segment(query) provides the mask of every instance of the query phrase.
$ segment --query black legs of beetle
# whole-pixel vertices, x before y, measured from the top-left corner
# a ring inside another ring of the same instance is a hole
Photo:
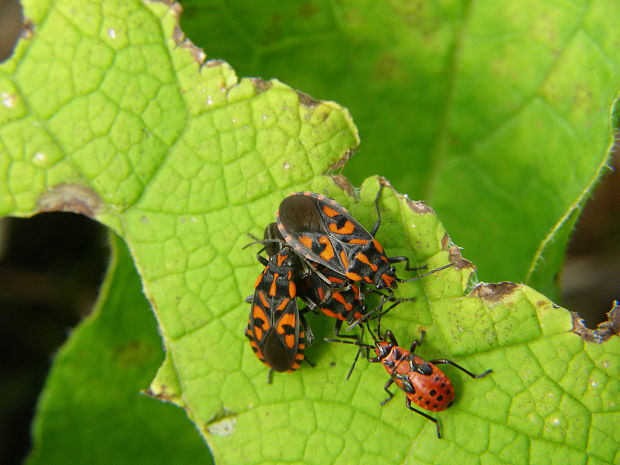
[[[435,418],[413,407],[410,400],[407,396],[406,400],[406,404],[407,408],[416,413],[435,423],[436,427],[437,437],[441,439],[441,435],[440,426],[438,420]],[[386,383],[383,389],[388,393],[389,397],[382,402],[381,403],[382,407],[384,405],[392,399],[394,395],[388,388],[394,383],[394,379],[390,378]]]

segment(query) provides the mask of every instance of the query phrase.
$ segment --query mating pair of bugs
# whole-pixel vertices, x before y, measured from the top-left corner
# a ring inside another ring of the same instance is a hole
[[[393,334],[389,331],[382,335],[378,324],[376,337],[367,321],[372,313],[377,312],[379,318],[401,302],[414,299],[396,299],[392,293],[399,283],[413,281],[453,266],[449,264],[410,279],[397,278],[393,263],[405,262],[405,270],[412,271],[421,268],[411,268],[407,257],[387,257],[381,245],[374,237],[381,223],[379,200],[383,187],[382,183],[374,202],[378,218],[370,233],[335,201],[320,194],[305,192],[294,193],[283,200],[276,214],[276,222],[266,226],[263,240],[256,240],[264,245],[256,258],[266,267],[256,280],[254,295],[247,300],[251,303],[249,322],[245,332],[257,357],[273,371],[284,372],[296,371],[304,360],[304,348],[313,341],[312,331],[303,315],[309,310],[323,313],[336,319],[335,335],[356,341],[335,339],[329,341],[351,343],[363,348],[373,348],[377,356],[368,360],[382,363],[391,376],[385,388],[392,398],[389,386],[394,383],[406,393],[408,408],[435,422],[440,437],[439,425],[436,419],[412,407],[412,402],[428,410],[435,411],[448,408],[455,396],[449,379],[434,365],[444,363],[453,365],[473,377],[485,376],[490,370],[480,375],[475,375],[456,364],[444,359],[427,362],[412,354],[419,342],[414,342],[409,351],[399,347]],[[364,320],[375,342],[374,346],[363,344],[357,336],[340,334],[340,329],[346,320],[351,326]],[[369,312],[364,300],[366,290],[382,295],[380,304]],[[306,303],[306,309],[300,311],[297,305],[297,296]],[[382,309],[386,302],[392,302],[388,309]],[[266,250],[268,260],[259,254]]]

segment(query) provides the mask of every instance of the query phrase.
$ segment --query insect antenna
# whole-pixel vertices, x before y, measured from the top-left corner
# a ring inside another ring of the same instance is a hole
[[[418,300],[414,297],[410,298],[404,298],[400,299],[396,298],[392,295],[386,295],[378,291],[374,290],[370,292],[373,292],[382,295],[381,302],[377,306],[347,327],[345,331],[349,331],[361,323],[366,322],[371,319],[376,319],[386,314],[395,307],[400,304],[404,302],[409,302]],[[384,306],[386,302],[393,302],[387,309],[383,310],[383,306]],[[379,310],[381,311],[377,315],[373,315]]]
[[[353,362],[346,377],[347,381],[350,377],[359,358],[359,356],[363,349],[366,349],[367,353],[369,349],[373,349],[376,348],[372,345],[366,344],[362,342],[358,341],[345,340],[339,339],[333,339],[325,338],[324,340],[327,342],[334,342],[346,344],[355,345],[359,347]]]
[[[428,276],[435,273],[443,270],[450,267],[454,266],[454,263],[449,263],[449,264],[439,267],[421,275],[419,275],[413,278],[408,279],[404,279],[396,278],[398,282],[403,283],[419,280],[420,279]]]
[[[245,249],[251,246],[256,244],[260,244],[265,246],[268,244],[276,243],[279,244],[283,244],[283,241],[279,239],[259,239],[251,234],[248,233],[248,235],[251,239],[255,239],[253,241],[243,246],[242,249]]]

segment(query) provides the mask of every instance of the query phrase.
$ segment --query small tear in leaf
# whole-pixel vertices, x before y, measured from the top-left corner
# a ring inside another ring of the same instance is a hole
[[[513,293],[513,292],[518,286],[518,284],[510,282],[502,282],[498,283],[481,283],[472,291],[472,295],[479,297],[489,302],[496,302]]]

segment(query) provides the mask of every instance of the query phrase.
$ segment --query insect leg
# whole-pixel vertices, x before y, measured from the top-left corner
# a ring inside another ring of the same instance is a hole
[[[304,329],[305,333],[306,344],[309,345],[314,341],[314,336],[310,327],[307,321],[303,315],[303,313],[300,313],[299,317],[302,325]]]
[[[423,341],[424,341],[426,332],[423,329],[421,332],[421,336],[419,340],[414,339],[411,344],[410,351],[412,353],[414,352],[417,347],[422,345]]]
[[[441,438],[440,426],[437,419],[411,406],[411,401],[408,397],[406,400],[406,406],[411,410],[423,416],[429,420],[435,423],[436,426],[437,436],[440,440]]]
[[[380,187],[375,198],[374,205],[375,203],[375,208],[377,212],[377,219],[370,233],[371,235],[372,236],[376,236],[375,235],[379,228],[382,220],[381,215],[379,204],[379,199],[381,195],[384,185],[380,183]]]
[[[432,360],[428,362],[435,365],[442,364],[448,364],[453,366],[457,368],[465,373],[472,378],[481,378],[487,375],[492,372],[492,368],[482,373],[477,375],[473,373],[461,366],[452,361],[445,359],[439,359],[435,360]]]
[[[392,399],[394,395],[389,389],[389,388],[394,382],[393,378],[390,378],[386,383],[384,386],[384,390],[388,393],[389,397],[383,401],[381,403],[382,407],[384,405]]]

